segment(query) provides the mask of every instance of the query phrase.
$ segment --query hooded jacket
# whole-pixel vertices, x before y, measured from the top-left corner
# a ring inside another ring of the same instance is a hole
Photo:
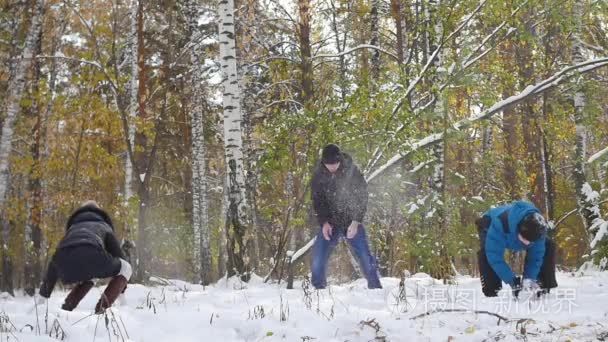
[[[315,214],[320,226],[327,222],[333,226],[344,229],[348,227],[352,221],[362,222],[366,212],[368,199],[367,182],[357,166],[353,162],[352,157],[346,153],[341,152],[342,157],[338,170],[333,174],[329,172],[322,162],[319,162],[313,176],[311,183],[311,195]]]
[[[526,261],[524,268],[523,278],[537,280],[543,260],[545,252],[545,245],[546,233],[539,239],[526,246],[518,239],[519,229],[519,224],[527,214],[541,213],[533,204],[523,201],[517,201],[507,205],[501,206],[488,211],[483,215],[490,218],[490,224],[488,228],[484,246],[487,258],[490,265],[502,281],[510,285],[514,285],[515,274],[514,273],[504,259],[505,250],[520,251],[527,250]]]
[[[69,218],[66,225],[66,233],[58,245],[56,252],[49,264],[47,272],[40,289],[40,295],[47,298],[50,296],[56,282],[60,277],[66,282],[65,276],[69,274],[69,278],[86,278],[97,271],[115,270],[120,268],[120,261],[116,258],[124,258],[119,242],[114,234],[114,230],[112,222],[108,214],[100,208],[91,205],[79,208]],[[56,263],[56,257],[60,251],[77,246],[91,246],[89,254],[106,256],[102,258],[102,265],[97,265],[97,267],[102,266],[103,270],[80,269]]]

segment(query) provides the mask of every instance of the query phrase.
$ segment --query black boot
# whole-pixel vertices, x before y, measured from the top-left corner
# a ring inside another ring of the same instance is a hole
[[[113,277],[109,283],[97,304],[95,308],[95,313],[100,314],[104,312],[107,308],[111,307],[114,302],[127,286],[127,280],[123,275],[118,275]]]
[[[78,284],[73,288],[66,298],[61,308],[67,311],[71,311],[76,308],[79,303],[94,285],[92,281],[86,281]]]

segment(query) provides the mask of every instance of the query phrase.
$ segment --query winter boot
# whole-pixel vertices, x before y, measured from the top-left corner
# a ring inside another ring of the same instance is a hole
[[[75,309],[79,303],[89,291],[93,287],[94,283],[91,281],[86,281],[77,284],[71,291],[66,298],[61,308],[67,311],[71,311]]]
[[[111,279],[95,308],[95,314],[101,314],[114,303],[117,298],[123,291],[127,285],[127,279],[121,275],[117,275]]]

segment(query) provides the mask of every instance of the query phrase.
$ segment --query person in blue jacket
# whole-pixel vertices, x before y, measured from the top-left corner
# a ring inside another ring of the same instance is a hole
[[[488,297],[494,297],[502,288],[502,281],[512,287],[514,297],[517,297],[522,289],[534,290],[539,296],[544,293],[548,293],[551,288],[557,287],[555,276],[555,245],[547,236],[548,224],[538,209],[533,204],[523,201],[516,201],[510,204],[497,207],[489,210],[476,222],[479,232],[481,248],[478,254],[480,275],[483,294]],[[525,263],[522,277],[516,275],[505,260],[505,250],[510,250],[515,252],[526,251]]]

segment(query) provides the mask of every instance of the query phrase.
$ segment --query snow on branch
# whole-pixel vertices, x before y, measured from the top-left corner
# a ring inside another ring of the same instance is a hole
[[[608,235],[608,221],[605,220],[601,218],[596,218],[594,223],[590,228],[592,231],[597,229],[597,232],[596,232],[593,240],[591,241],[590,246],[592,249],[596,247],[597,243],[604,239],[604,237]]]
[[[593,155],[588,159],[587,163],[590,164],[596,161],[604,156],[608,154],[608,147],[607,147],[602,150],[598,152]]]
[[[304,246],[294,253],[295,252],[289,251],[288,250],[287,254],[290,258],[290,263],[293,263],[292,264],[296,262],[309,251],[312,247],[316,239],[316,237],[314,237]]]
[[[537,95],[555,87],[560,84],[577,75],[595,70],[608,65],[608,56],[602,58],[594,59],[564,68],[559,72],[544,80],[534,85],[529,86],[519,93],[496,103],[489,108],[476,115],[460,120],[453,125],[451,131],[457,131],[466,128],[479,121],[491,118],[495,114],[502,111],[507,107],[518,103],[531,96]],[[367,181],[369,182],[393,166],[400,161],[422,148],[434,145],[443,138],[444,133],[436,133],[428,136],[411,144],[409,150],[403,151],[398,153],[391,158],[384,164],[367,177]]]

